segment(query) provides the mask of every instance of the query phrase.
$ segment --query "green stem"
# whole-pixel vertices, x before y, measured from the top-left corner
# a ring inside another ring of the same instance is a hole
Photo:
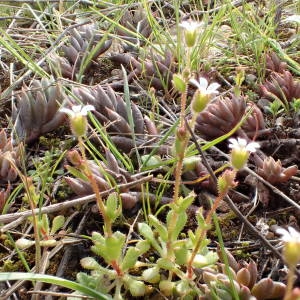
[[[194,247],[187,266],[187,274],[188,278],[192,279],[193,275],[193,269],[192,265],[196,255],[198,253],[202,243],[205,239],[207,233],[207,229],[202,229],[201,233],[198,237],[198,238]],[[210,210],[207,215],[205,221],[206,226],[210,225],[211,224],[211,220],[213,215],[220,203],[222,199],[226,196],[228,191],[222,192],[224,193],[219,194]]]
[[[181,177],[182,173],[183,163],[185,152],[190,136],[187,130],[184,117],[185,117],[186,102],[187,94],[187,89],[181,96],[181,105],[180,122],[179,129],[184,136],[184,139],[182,144],[182,148],[178,154],[177,152],[177,160],[175,172],[174,192],[173,197],[173,204],[178,204],[179,193],[181,182]],[[172,220],[169,222],[168,231],[167,254],[169,258],[173,258],[172,237],[172,233],[174,230],[178,217],[178,213],[174,212],[172,216]]]

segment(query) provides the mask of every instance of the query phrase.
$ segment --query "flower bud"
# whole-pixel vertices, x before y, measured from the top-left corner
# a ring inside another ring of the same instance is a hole
[[[45,247],[54,247],[59,243],[54,239],[47,239],[49,240],[44,240],[40,241],[40,246]]]
[[[188,134],[186,128],[181,127],[177,129],[175,141],[175,153],[176,155],[180,155],[184,153],[181,153],[185,150],[186,138]]]
[[[16,246],[20,249],[25,249],[30,247],[34,245],[35,243],[36,242],[25,238],[21,238],[17,240],[15,244],[16,244]]]
[[[237,184],[236,180],[235,182],[236,172],[233,170],[225,170],[218,178],[217,182],[218,186],[218,190],[219,194],[226,193],[231,188],[235,187]]]
[[[201,92],[200,90],[196,90],[196,91],[191,102],[191,109],[193,113],[193,114],[197,114],[203,111],[204,110],[211,99],[211,97],[209,94]]]
[[[184,80],[184,79],[181,74],[174,74],[173,77],[173,84],[176,89],[180,92],[182,93],[185,92],[186,88],[186,86],[187,86],[185,81]]]
[[[76,150],[71,150],[67,152],[67,157],[68,161],[69,161],[75,166],[80,166],[82,162],[82,158],[78,151]]]

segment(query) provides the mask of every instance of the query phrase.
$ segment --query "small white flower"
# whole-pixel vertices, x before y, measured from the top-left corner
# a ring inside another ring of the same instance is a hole
[[[290,268],[295,268],[295,267],[300,261],[300,251],[299,253],[300,245],[300,233],[294,229],[295,228],[289,226],[287,231],[286,229],[280,228],[275,231],[279,234],[282,235],[281,239],[284,243],[283,252],[283,256],[286,263],[289,267]]]
[[[62,108],[58,111],[60,111],[65,113],[72,118],[78,116],[87,116],[88,111],[90,111],[95,110],[94,106],[90,105],[84,105],[86,106],[78,105],[73,105],[71,109],[67,108]]]
[[[201,28],[201,23],[194,21],[188,20],[190,21],[184,21],[179,24],[179,27],[183,28],[184,30],[191,31],[196,31],[200,26]]]
[[[94,106],[90,105],[84,105],[86,106],[78,105],[74,105],[71,109],[67,108],[61,108],[60,111],[65,113],[69,116],[70,122],[70,126],[73,133],[77,138],[84,136],[86,134],[88,122],[87,121],[87,113],[92,110],[95,110]]]
[[[241,138],[235,139],[236,138],[231,138],[229,139],[230,145],[229,143],[229,148],[237,150],[246,151],[250,153],[256,152],[256,150],[261,146],[256,142],[252,142],[248,143],[245,139]]]
[[[198,29],[201,25],[202,24],[194,21],[184,21],[178,25],[182,28],[184,29],[184,34],[185,38],[186,46],[190,48],[194,46],[196,42],[197,38],[197,33]]]
[[[208,82],[206,78],[202,77],[201,76],[198,83],[198,81],[194,79],[190,79],[189,82],[197,87],[197,88],[201,93],[201,94],[213,96],[219,94],[218,88],[220,87],[220,84],[213,82],[215,83],[208,84]]]
[[[259,148],[259,144],[255,142],[252,142],[248,143],[246,139],[240,138],[236,139],[233,138],[229,139],[230,143],[228,147],[232,149],[230,155],[230,161],[232,166],[237,170],[239,170],[243,168],[246,164],[250,155],[250,153],[256,152],[256,149]]]
[[[283,242],[290,243],[296,243],[300,244],[300,232],[296,231],[293,227],[289,226],[288,229],[288,230],[282,228],[278,228],[276,231],[276,233],[280,234],[282,236],[281,239]]]

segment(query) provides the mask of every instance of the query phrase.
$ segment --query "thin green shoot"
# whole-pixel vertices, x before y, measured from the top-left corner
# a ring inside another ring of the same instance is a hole
[[[135,152],[138,162],[139,165],[141,165],[141,160],[136,141],[135,128],[132,111],[130,98],[128,81],[127,74],[125,69],[122,64],[122,70],[124,81],[124,97],[126,105],[126,110],[129,124],[131,131],[131,136],[133,141]]]
[[[121,161],[124,166],[129,172],[133,172],[134,168],[130,159],[123,153],[121,153],[110,139],[109,135],[106,133],[105,129],[93,115],[92,116],[91,114],[90,119],[96,130],[100,135],[103,141],[106,146],[115,156],[117,160]]]
[[[0,34],[1,32],[0,39],[0,45],[2,45],[10,54],[27,67],[32,71],[36,73],[42,77],[46,77],[49,78],[49,76],[47,72],[33,61],[30,55],[29,55],[20,47],[18,43],[4,31],[0,28]]]

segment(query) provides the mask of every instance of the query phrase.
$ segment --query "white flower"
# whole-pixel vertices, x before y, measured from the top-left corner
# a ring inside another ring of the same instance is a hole
[[[179,24],[179,27],[183,28],[184,30],[191,31],[196,31],[200,26],[201,28],[201,23],[194,21],[188,20],[190,21],[184,21]]]
[[[197,37],[197,30],[201,25],[202,24],[194,21],[183,21],[183,22],[179,24],[179,28],[180,27],[184,29],[184,31],[185,40],[187,47],[192,47],[195,45]]]
[[[78,116],[86,116],[88,111],[90,111],[95,110],[94,106],[90,105],[84,105],[86,106],[78,105],[73,105],[71,109],[67,108],[62,108],[58,111],[60,111],[65,113],[72,118]]]
[[[228,140],[230,141],[229,148],[231,148],[232,149],[230,154],[231,158],[230,160],[231,164],[236,170],[240,170],[241,169],[245,166],[250,155],[250,153],[256,152],[256,149],[259,148],[259,144],[255,142],[252,142],[248,143],[245,139],[241,138],[236,139],[232,138]]]
[[[286,229],[280,228],[275,231],[279,234],[282,235],[281,239],[284,243],[283,252],[283,256],[287,265],[291,268],[295,268],[295,267],[300,261],[300,233],[294,229],[295,228],[289,226],[287,231]]]
[[[71,108],[72,109],[66,108],[61,108],[60,111],[65,113],[69,116],[70,120],[70,126],[73,133],[77,138],[84,136],[86,134],[88,122],[87,121],[87,115],[88,111],[95,110],[94,106],[90,105],[86,105],[84,106],[80,105],[76,105]]]
[[[194,79],[190,79],[189,82],[197,87],[201,94],[213,96],[219,94],[218,88],[220,87],[220,84],[213,82],[215,83],[208,84],[208,82],[206,78],[202,77],[201,76],[198,83],[198,81]]]
[[[293,228],[294,227],[289,226],[288,229],[288,230],[282,228],[278,228],[276,231],[276,233],[280,234],[282,236],[281,239],[283,242],[290,243],[290,242],[295,243],[299,243],[300,245],[300,233]]]
[[[256,142],[252,142],[248,143],[245,139],[241,138],[235,139],[236,138],[231,138],[229,139],[230,145],[229,143],[229,148],[242,151],[246,151],[250,153],[256,152],[256,150],[261,146]]]

